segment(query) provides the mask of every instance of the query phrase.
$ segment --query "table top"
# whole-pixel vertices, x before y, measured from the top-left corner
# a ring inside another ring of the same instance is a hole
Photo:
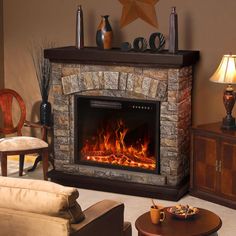
[[[210,235],[216,232],[221,228],[222,222],[219,216],[212,212],[205,209],[198,208],[200,212],[191,218],[187,219],[178,219],[173,216],[167,212],[167,208],[164,209],[166,216],[165,221],[155,225],[151,223],[150,212],[147,212],[142,215],[136,220],[135,225],[136,228],[141,235],[150,236],[158,235],[169,236],[189,236],[194,235],[196,236]]]

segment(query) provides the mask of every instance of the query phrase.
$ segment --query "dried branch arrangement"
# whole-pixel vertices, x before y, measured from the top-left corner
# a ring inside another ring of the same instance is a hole
[[[53,43],[45,42],[44,40],[41,45],[33,46],[32,44],[32,47],[30,51],[31,53],[32,58],[36,73],[36,75],[38,82],[42,99],[43,100],[47,101],[48,99],[51,83],[51,64],[49,60],[45,58],[44,57],[44,49],[48,48],[52,48],[56,45]]]

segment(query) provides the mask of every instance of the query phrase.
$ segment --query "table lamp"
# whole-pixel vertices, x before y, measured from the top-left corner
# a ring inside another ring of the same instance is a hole
[[[210,81],[218,83],[228,84],[224,92],[223,97],[223,101],[226,111],[226,117],[224,118],[223,119],[221,128],[229,130],[236,129],[235,120],[231,113],[235,103],[235,93],[233,89],[232,84],[236,84],[236,64],[235,66],[236,60],[236,55],[224,55],[219,66],[214,74],[211,76]]]

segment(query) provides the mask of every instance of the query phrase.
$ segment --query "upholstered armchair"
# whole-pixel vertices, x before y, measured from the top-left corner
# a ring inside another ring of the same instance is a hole
[[[77,201],[79,194],[76,188],[62,186],[51,182],[39,180],[20,179],[7,177],[0,177],[0,236],[82,236],[131,236],[131,224],[124,221],[124,204],[111,200],[104,200],[95,204],[83,211]]]

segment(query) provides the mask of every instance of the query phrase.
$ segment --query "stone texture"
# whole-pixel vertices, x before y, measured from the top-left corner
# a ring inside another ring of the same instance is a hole
[[[56,63],[51,63],[52,69],[52,84],[55,85],[61,85],[62,69],[62,64]]]
[[[118,88],[119,76],[119,72],[104,72],[104,89],[112,89],[117,90]]]
[[[136,76],[136,78],[134,82],[134,92],[137,93],[142,93],[142,89],[143,77],[139,75],[140,76]]]
[[[126,90],[127,83],[128,73],[124,72],[120,72],[119,77],[119,84],[118,89],[122,91],[122,90]]]
[[[143,79],[142,88],[142,93],[147,96],[149,93],[151,83],[152,79],[148,77],[144,77]]]
[[[84,73],[81,73],[78,77],[78,91],[75,92],[87,91],[86,90],[86,84],[85,77]]]
[[[64,136],[69,137],[70,133],[69,130],[61,129],[54,129],[54,135],[58,137],[59,136]]]
[[[134,74],[142,76],[143,74],[143,68],[139,67],[134,67]]]
[[[62,85],[64,94],[68,94],[78,92],[76,91],[80,91],[79,90],[78,75],[69,75],[71,76],[62,77]]]
[[[92,72],[87,72],[85,73],[81,73],[81,77],[83,78],[84,90],[92,90],[94,89],[93,74]]]
[[[52,75],[53,79],[52,83],[54,122],[54,135],[55,163],[56,169],[69,173],[112,179],[117,179],[122,181],[157,185],[177,185],[183,178],[189,174],[189,161],[190,139],[189,128],[191,124],[191,103],[192,67],[186,67],[178,69],[149,68],[117,66],[66,64],[52,63]],[[135,99],[140,99],[150,101],[160,101],[160,175],[153,174],[90,166],[86,166],[75,164],[74,155],[74,95],[78,94],[88,96],[100,96]]]
[[[54,121],[57,126],[65,126],[69,127],[69,118],[68,113],[63,112],[65,113],[58,112],[56,114],[54,111]]]
[[[135,76],[134,74],[128,74],[127,81],[127,90],[129,91],[133,91],[134,90]]]
[[[151,81],[150,88],[148,95],[149,97],[156,98],[157,95],[158,97],[158,89],[159,81],[157,80],[152,79]]]
[[[62,77],[70,76],[71,75],[80,74],[80,67],[76,66],[78,67],[73,67],[73,65],[71,66],[66,65],[62,67]]]
[[[158,84],[156,96],[156,99],[162,101],[166,101],[167,99],[167,84],[163,82],[159,82]]]
[[[69,108],[68,105],[66,105],[58,104],[58,101],[56,105],[54,102],[54,108],[53,106],[54,111],[61,112],[69,112]]]
[[[102,85],[101,87],[100,82],[103,78],[103,72],[99,72],[101,71],[97,72],[93,72],[92,74],[92,78],[93,84],[94,89],[98,89],[102,88]]]
[[[94,176],[102,178],[111,179],[122,180],[122,181],[138,183],[146,184],[159,185],[165,185],[166,181],[166,177],[161,175],[150,174],[137,172],[132,172],[124,170],[118,170],[99,167],[84,166],[80,166],[79,169],[79,173],[76,174],[81,174],[87,176]]]
[[[57,95],[63,94],[62,93],[62,84],[54,84],[56,85],[52,86],[52,94]]]
[[[160,80],[167,81],[168,77],[168,70],[166,69],[162,69],[150,68],[147,68],[143,69],[143,76],[158,79],[156,80]]]

